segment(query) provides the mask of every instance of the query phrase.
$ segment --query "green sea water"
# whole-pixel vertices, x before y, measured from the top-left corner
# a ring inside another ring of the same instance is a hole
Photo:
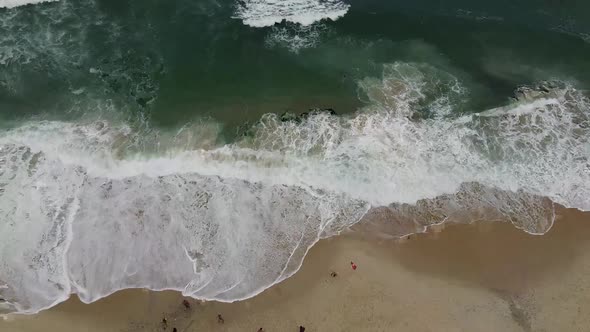
[[[353,112],[361,105],[357,91],[357,81],[368,76],[379,76],[382,64],[404,61],[430,63],[461,77],[472,91],[466,112],[502,104],[516,86],[547,79],[572,80],[587,88],[590,69],[590,44],[584,40],[588,21],[584,15],[590,12],[582,3],[527,1],[475,5],[459,1],[444,4],[433,1],[406,2],[373,1],[353,3],[347,15],[336,21],[324,21],[307,28],[291,23],[283,23],[273,27],[252,28],[233,18],[236,4],[230,1],[85,1],[78,2],[65,1],[1,10],[3,55],[0,70],[0,111],[3,118],[21,120],[36,116],[62,119],[106,111],[92,102],[84,106],[84,99],[111,100],[115,112],[140,115],[156,126],[177,126],[196,119],[209,118],[224,125],[230,135],[243,123],[258,120],[263,113],[304,112],[311,108],[332,108],[341,113]]]

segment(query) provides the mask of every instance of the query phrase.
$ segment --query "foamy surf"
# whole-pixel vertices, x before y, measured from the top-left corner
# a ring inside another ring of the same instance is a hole
[[[44,2],[48,2],[59,1],[57,0],[0,0],[0,8],[11,8],[23,6],[28,5],[36,4]]]
[[[349,8],[349,5],[339,0],[246,0],[238,2],[235,18],[241,19],[245,24],[254,27],[260,27],[271,26],[277,23],[284,21],[300,24],[306,26],[325,19],[336,20],[346,14]]]
[[[358,83],[369,105],[350,116],[337,116],[327,112],[314,112],[306,117],[292,118],[267,114],[252,129],[250,134],[234,143],[212,148],[182,143],[188,127],[153,150],[137,148],[164,136],[138,132],[126,125],[101,121],[92,123],[34,122],[0,133],[0,237],[0,251],[12,253],[0,261],[1,294],[14,311],[30,314],[57,304],[76,292],[84,302],[91,302],[124,288],[173,289],[195,298],[232,302],[250,297],[297,272],[308,249],[319,239],[339,233],[359,221],[371,207],[386,207],[394,217],[412,220],[419,228],[457,218],[470,211],[505,220],[530,233],[542,234],[550,228],[554,220],[553,202],[584,210],[590,209],[589,98],[574,88],[561,83],[538,89],[519,89],[518,100],[500,108],[461,116],[451,116],[450,109],[462,103],[468,92],[455,76],[428,65],[398,62],[384,66],[382,77],[367,78]],[[194,127],[195,135],[201,137],[201,127]]]

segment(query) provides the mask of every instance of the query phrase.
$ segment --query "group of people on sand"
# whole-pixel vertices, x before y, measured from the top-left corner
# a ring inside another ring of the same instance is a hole
[[[299,332],[305,332],[305,327],[301,326],[299,326]],[[257,332],[264,332],[264,330],[261,326],[261,328],[259,328]]]
[[[185,299],[182,302],[182,304],[186,310],[190,310],[191,309],[191,305],[189,301]],[[221,314],[217,314],[217,320],[219,324],[223,324],[226,322],[225,321]],[[167,330],[167,319],[163,317],[162,324],[163,328]],[[353,271],[357,269],[357,265],[353,262],[351,260],[350,264]],[[338,274],[334,271],[330,272],[330,276],[334,278],[338,276]],[[305,327],[301,326],[299,326],[299,332],[305,332]],[[257,332],[265,332],[263,328],[261,327],[260,327]],[[172,332],[178,332],[177,328],[175,326],[172,330]]]
[[[186,310],[190,310],[191,309],[191,305],[189,301],[185,299],[185,300],[182,301],[182,305],[184,306]],[[223,324],[226,322],[221,314],[217,314],[217,319],[219,324]],[[162,320],[162,326],[164,330],[166,330],[168,326],[168,322],[165,316]],[[301,326],[299,326],[299,332],[305,332],[305,327]],[[263,328],[261,327],[260,327],[257,332],[265,332]],[[173,327],[172,332],[178,332],[178,329],[175,327]]]

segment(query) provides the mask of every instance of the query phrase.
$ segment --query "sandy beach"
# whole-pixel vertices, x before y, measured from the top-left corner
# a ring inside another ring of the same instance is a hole
[[[183,297],[174,292],[150,292],[143,290],[125,290],[92,304],[83,304],[75,297],[51,309],[33,316],[6,316],[0,323],[0,330],[8,332],[65,331],[165,331],[235,331],[297,331],[300,324],[308,331],[587,331],[590,324],[590,225],[590,215],[570,210],[561,210],[553,228],[544,236],[531,236],[506,223],[494,222],[450,225],[402,240],[381,240],[370,235],[354,232],[322,241],[312,248],[299,272],[291,278],[246,301],[234,303],[206,303],[190,299],[190,310],[182,305]],[[359,267],[355,271],[350,267],[351,260]],[[224,322],[218,323],[217,314],[222,315]]]

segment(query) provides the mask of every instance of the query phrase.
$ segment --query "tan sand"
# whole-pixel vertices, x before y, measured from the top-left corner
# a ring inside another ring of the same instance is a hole
[[[298,331],[298,325],[305,325],[306,332],[319,331],[590,331],[590,215],[572,211],[560,211],[561,217],[550,232],[543,236],[531,236],[506,223],[484,222],[472,225],[449,225],[443,231],[412,236],[404,241],[379,240],[374,237],[360,236],[356,233],[322,241],[311,250],[302,268],[295,276],[252,299],[233,304],[192,302],[191,310],[185,310],[181,303],[182,297],[174,292],[123,291],[90,305],[81,304],[77,298],[34,316],[11,316],[0,322],[0,332],[57,331],[162,331],[161,318],[167,316],[169,332],[175,326],[179,331],[257,331],[261,326],[266,331]],[[352,260],[359,266],[355,272],[349,267]],[[223,316],[225,324],[217,323],[218,312]],[[338,273],[336,277],[329,276],[332,271]]]

